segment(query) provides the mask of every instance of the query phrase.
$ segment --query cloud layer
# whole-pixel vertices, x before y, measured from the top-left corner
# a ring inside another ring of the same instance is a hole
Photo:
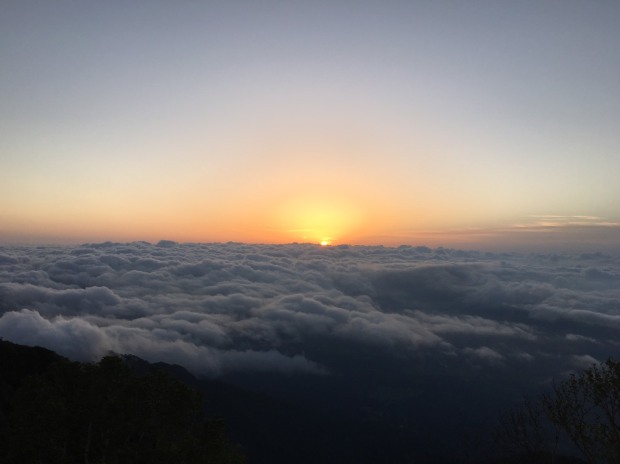
[[[320,247],[313,245],[180,244],[164,241],[152,245],[147,242],[88,244],[77,247],[0,247],[0,336],[15,342],[48,347],[77,360],[93,360],[109,351],[135,354],[153,362],[161,360],[181,364],[198,375],[215,376],[233,372],[262,371],[330,375],[342,368],[342,348],[377,353],[407,363],[410,359],[455,363],[474,369],[518,368],[536,372],[541,381],[584,364],[584,360],[601,360],[620,353],[620,265],[616,257],[599,254],[584,254],[575,256],[498,254],[420,247]]]

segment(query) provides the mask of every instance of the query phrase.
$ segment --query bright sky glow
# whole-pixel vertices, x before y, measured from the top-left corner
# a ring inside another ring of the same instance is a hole
[[[116,240],[242,241],[260,243],[315,242],[375,244],[419,244],[474,248],[620,248],[620,130],[620,2],[539,1],[403,2],[302,1],[149,3],[42,1],[23,0],[5,3],[0,16],[0,102],[0,243],[38,243]]]

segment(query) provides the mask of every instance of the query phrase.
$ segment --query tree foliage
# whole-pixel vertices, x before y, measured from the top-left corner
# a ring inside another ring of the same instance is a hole
[[[531,463],[544,462],[550,462],[549,457],[553,455],[557,439],[550,441],[547,422],[540,404],[526,397],[519,408],[511,409],[501,417],[497,437],[505,451],[512,456],[517,456]]]
[[[572,374],[567,381],[554,385],[552,392],[543,396],[542,402],[545,413],[551,422],[561,428],[579,449],[589,463],[620,463],[620,363],[611,359],[600,365],[596,365],[578,374]]]
[[[591,367],[581,372],[572,374],[564,381],[555,383],[549,392],[542,395],[535,400],[526,400],[521,407],[510,411],[503,416],[498,432],[498,438],[505,447],[519,450],[520,454],[527,457],[532,462],[557,462],[557,446],[564,441],[571,443],[588,464],[616,464],[620,462],[620,363],[610,358],[605,362]]]
[[[28,377],[14,392],[0,436],[0,463],[77,463],[92,464],[115,463],[235,463],[244,462],[241,453],[225,439],[222,421],[205,419],[201,414],[201,395],[160,370],[154,370],[145,375],[137,375],[127,367],[120,357],[105,357],[97,364],[74,363],[64,360],[54,363],[44,372]]]

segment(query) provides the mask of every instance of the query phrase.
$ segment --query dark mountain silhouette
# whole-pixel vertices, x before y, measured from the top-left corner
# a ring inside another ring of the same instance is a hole
[[[156,366],[142,372],[132,369],[120,356],[107,356],[97,363],[89,364],[72,362],[46,349],[24,347],[0,340],[0,403],[1,407],[0,438],[0,462],[10,464],[46,463],[50,464],[80,462],[85,464],[111,462],[119,464],[140,463],[192,463],[235,464],[244,462],[244,454],[225,437],[223,421],[203,415],[201,394]]]
[[[119,462],[184,462],[237,463],[246,460],[249,464],[308,463],[381,463],[490,464],[502,462],[521,462],[517,456],[493,460],[489,443],[484,441],[473,422],[470,430],[446,430],[441,442],[455,442],[455,450],[439,453],[431,446],[425,446],[425,439],[433,440],[432,434],[417,425],[420,421],[407,422],[389,409],[390,396],[398,392],[385,392],[386,412],[370,402],[359,414],[349,405],[336,406],[340,399],[330,396],[330,385],[338,393],[343,387],[336,380],[316,378],[305,387],[317,389],[311,402],[299,400],[300,396],[277,393],[278,387],[303,389],[304,378],[255,374],[251,380],[231,377],[230,382],[211,379],[198,379],[181,366],[164,363],[151,363],[132,355],[112,355],[95,364],[72,362],[45,348],[23,346],[0,340],[0,462],[12,463],[47,462],[112,462],[112,456]],[[466,433],[471,435],[470,440],[479,446],[475,455],[459,452]],[[449,417],[429,417],[428,421],[449,423]],[[109,441],[97,443],[91,429]],[[352,401],[362,401],[360,392],[351,392]],[[558,463],[580,462],[561,458]],[[315,399],[321,397],[326,398],[322,406]],[[347,388],[355,389],[353,382],[346,382]]]

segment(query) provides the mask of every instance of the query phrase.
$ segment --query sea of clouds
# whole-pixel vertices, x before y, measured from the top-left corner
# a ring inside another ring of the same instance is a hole
[[[309,244],[272,245],[224,244],[181,244],[165,240],[153,245],[145,242],[87,244],[75,247],[0,247],[0,337],[17,343],[47,347],[75,360],[91,361],[109,352],[131,353],[150,361],[164,361],[183,365],[195,374],[211,377],[233,372],[276,372],[326,376],[335,371],[328,348],[352,347],[353,351],[391,353],[400,359],[446,359],[475,369],[491,366],[538,372],[542,380],[620,354],[620,261],[617,256],[601,254],[501,254],[421,247],[318,246]]]

